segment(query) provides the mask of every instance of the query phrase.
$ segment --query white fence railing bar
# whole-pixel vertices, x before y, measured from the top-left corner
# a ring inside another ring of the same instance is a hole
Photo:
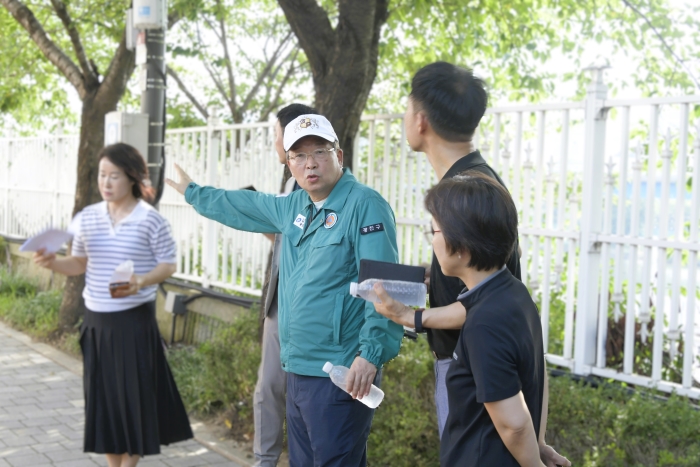
[[[489,108],[475,139],[484,157],[502,175],[519,209],[523,280],[541,309],[544,340],[550,363],[568,368],[578,374],[592,374],[700,398],[700,319],[699,243],[700,210],[700,176],[700,142],[700,96],[641,99],[609,99],[598,69],[583,102]],[[65,227],[70,222],[76,179],[77,136],[56,135],[37,138],[0,138],[0,232],[6,236],[26,237],[49,225]],[[429,263],[432,253],[425,232],[430,220],[422,205],[425,191],[437,181],[426,157],[411,150],[406,141],[401,114],[364,116],[354,146],[356,176],[380,192],[395,210],[400,261],[407,264]],[[274,149],[272,124],[221,125],[215,115],[205,127],[168,130],[166,138],[167,176],[173,176],[172,162],[177,162],[199,183],[232,189],[254,186],[258,191],[273,193],[279,191],[282,171]],[[167,187],[159,208],[171,222],[178,247],[179,262],[176,277],[212,287],[259,296],[270,243],[262,235],[236,231],[198,216],[174,191]]]

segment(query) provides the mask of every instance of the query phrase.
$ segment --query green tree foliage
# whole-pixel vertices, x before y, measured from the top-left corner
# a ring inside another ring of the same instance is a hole
[[[208,118],[208,107],[215,106],[222,109],[222,119],[228,122],[263,121],[284,102],[299,99],[310,102],[310,85],[300,90],[298,85],[309,77],[305,59],[290,28],[276,2],[269,0],[259,1],[203,0],[182,8],[186,17],[169,34],[168,45],[171,61],[169,68],[169,104],[172,108],[170,127],[189,123],[193,117],[202,120]],[[193,112],[188,112],[183,103],[193,105]]]
[[[77,125],[79,118],[69,106],[69,93],[77,102],[81,99],[67,82],[64,73],[49,61],[33,39],[5,7],[0,9],[0,65],[3,72],[0,76],[0,124],[14,121],[21,130],[37,129],[48,130],[58,121],[67,126]],[[101,1],[73,2],[67,5],[60,2],[53,2],[65,9],[69,23],[80,41],[86,61],[86,68],[97,73],[99,81],[103,79],[109,67],[123,33],[126,3],[122,1]],[[82,67],[81,60],[78,56],[67,28],[51,3],[30,0],[24,3],[43,27],[48,38],[75,64]]]
[[[409,78],[421,67],[438,59],[473,67],[488,82],[492,98],[540,100],[558,93],[554,83],[577,82],[578,97],[582,97],[589,76],[581,71],[593,58],[610,59],[620,55],[627,57],[635,66],[622,81],[612,83],[612,95],[623,87],[636,87],[645,95],[700,92],[698,81],[700,77],[700,4],[671,7],[669,0],[616,0],[609,2],[581,2],[573,0],[520,0],[509,2],[494,0],[398,0],[391,3],[389,18],[382,35],[377,83],[368,103],[373,110],[400,110],[390,107],[410,90]]]

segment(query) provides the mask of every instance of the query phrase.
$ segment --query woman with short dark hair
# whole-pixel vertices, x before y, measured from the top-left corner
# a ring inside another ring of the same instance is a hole
[[[463,306],[462,313],[468,310],[446,379],[449,413],[441,441],[441,466],[543,466],[542,458],[549,466],[570,464],[544,443],[547,412],[547,395],[542,331],[538,310],[526,287],[507,270],[505,262],[512,255],[517,239],[517,210],[507,190],[493,179],[477,171],[468,171],[452,178],[444,179],[428,191],[425,201],[426,208],[432,215],[433,249],[444,275],[459,277],[467,287],[456,299]],[[391,308],[400,308],[378,284],[375,289],[383,304],[374,307],[387,316],[396,312],[386,312]]]
[[[156,286],[176,271],[176,246],[167,220],[146,201],[155,199],[144,159],[136,149],[121,143],[104,147],[99,154],[98,185],[103,202],[88,206],[75,216],[71,226],[74,235],[71,254],[63,258],[39,250],[33,258],[38,265],[66,275],[85,275],[84,297],[86,306],[80,337],[84,368],[85,422],[84,451],[106,454],[109,467],[133,467],[144,455],[159,454],[161,446],[193,437],[188,418],[165,357],[155,317]],[[122,288],[110,290],[110,279],[116,267],[129,259],[133,262],[134,274]]]

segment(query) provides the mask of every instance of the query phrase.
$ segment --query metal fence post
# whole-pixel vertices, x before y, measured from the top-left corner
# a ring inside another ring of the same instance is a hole
[[[207,219],[203,223],[202,253],[203,283],[203,287],[210,287],[212,281],[216,280],[218,273],[218,254],[217,231],[217,222]],[[218,162],[220,151],[220,132],[217,128],[220,122],[218,115],[218,108],[213,107],[209,109],[209,116],[207,124],[207,158],[205,167],[206,181],[206,185],[213,186],[217,185]]]
[[[3,163],[3,171],[5,175],[4,186],[5,190],[4,215],[4,223],[3,232],[6,236],[11,234],[10,227],[10,180],[11,158],[11,147],[12,143],[11,139],[13,135],[11,128],[5,131],[6,137],[4,144],[4,151],[5,157]]]
[[[596,237],[602,230],[602,220],[603,182],[606,123],[608,109],[604,107],[608,89],[603,82],[603,71],[608,66],[596,66],[587,68],[591,72],[592,80],[587,91],[585,107],[584,174],[582,189],[582,213],[580,223],[580,237],[578,282],[574,350],[574,374],[590,374],[589,366],[595,364],[596,352],[597,323],[601,249]]]
[[[53,207],[53,218],[51,222],[51,227],[57,228],[61,227],[59,215],[60,195],[60,183],[59,179],[60,175],[60,161],[62,153],[62,141],[63,129],[60,123],[56,128],[54,138],[54,180]]]

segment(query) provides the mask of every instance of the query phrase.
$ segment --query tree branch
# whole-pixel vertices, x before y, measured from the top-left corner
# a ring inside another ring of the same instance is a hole
[[[269,114],[272,110],[278,106],[280,101],[281,95],[283,89],[286,85],[289,80],[293,75],[299,67],[296,64],[296,59],[298,55],[300,49],[296,46],[294,52],[290,60],[290,65],[281,82],[277,88],[275,96],[273,100],[269,104],[266,109],[262,112],[260,117],[260,121],[264,121],[267,120]]]
[[[314,0],[277,0],[287,20],[305,52],[314,75],[325,72],[327,50],[335,45],[336,39],[332,26],[325,10]]]
[[[219,24],[221,32],[221,43],[223,47],[225,61],[229,84],[230,101],[235,108],[236,106],[236,97],[235,80],[232,68],[232,64],[228,48],[225,24],[222,5],[220,0],[217,0],[216,3],[218,8]]]
[[[235,45],[239,51],[239,54],[247,61],[251,68],[255,68],[255,64],[245,52],[238,42],[236,42]]]
[[[291,37],[292,31],[290,30],[288,34],[284,37],[258,77],[255,84],[252,86],[240,108],[240,112],[245,112],[263,82],[277,61],[281,51]]]
[[[20,25],[24,28],[46,58],[61,72],[77,91],[82,100],[87,94],[84,78],[80,70],[75,64],[47,35],[42,26],[28,7],[18,0],[0,0],[0,2],[10,13]]]
[[[179,88],[196,108],[205,119],[208,119],[209,115],[205,107],[201,105],[194,95],[189,91],[178,75],[175,70],[168,66],[166,66],[166,73],[173,78],[176,82]]]
[[[81,67],[84,78],[92,85],[98,83],[98,77],[96,72],[90,64],[86,55],[85,50],[81,41],[79,33],[66,8],[65,4],[60,0],[51,0],[51,3],[57,15],[63,24],[69,36],[76,56]]]
[[[127,83],[135,68],[135,51],[126,49],[126,31],[123,32],[122,38],[112,59],[97,92],[96,100],[103,100],[108,108],[114,109],[125,91]]]
[[[650,21],[647,16],[643,13],[634,5],[627,0],[622,0],[624,4],[635,12],[639,17],[643,19],[664,46],[681,67],[683,67],[690,78],[698,89],[700,89],[700,82],[695,77],[691,70],[687,66],[683,60],[678,56],[665,40],[663,36]]]

